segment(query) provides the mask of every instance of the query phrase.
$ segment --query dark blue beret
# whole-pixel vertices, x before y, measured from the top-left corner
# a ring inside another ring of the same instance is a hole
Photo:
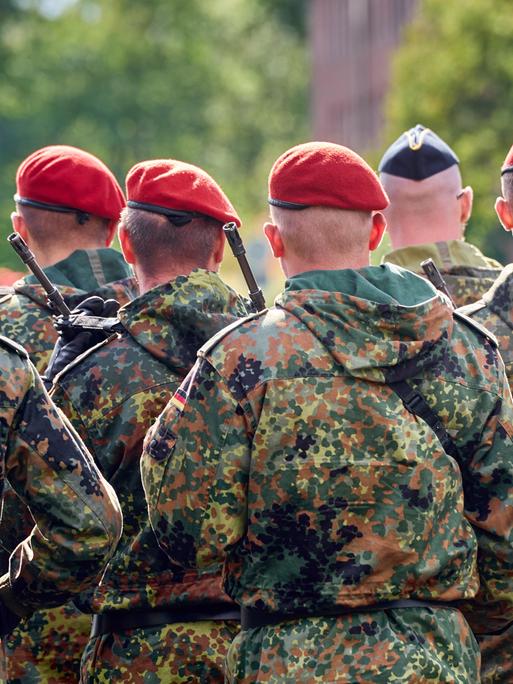
[[[379,172],[401,177],[412,180],[420,181],[447,169],[455,164],[459,164],[459,159],[450,147],[430,129],[419,124],[402,134],[386,151],[379,164]]]

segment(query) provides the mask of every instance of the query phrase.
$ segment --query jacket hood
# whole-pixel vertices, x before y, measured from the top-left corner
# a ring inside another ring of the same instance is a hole
[[[434,348],[443,353],[452,334],[453,326],[452,310],[444,296],[436,291],[428,282],[411,272],[396,266],[387,265],[363,268],[358,270],[314,271],[295,276],[288,281],[284,292],[276,299],[276,305],[283,308],[302,321],[325,348],[336,364],[342,365],[348,374],[376,382],[396,381],[416,375],[424,368],[431,365]]]
[[[69,307],[73,310],[84,298],[94,295],[98,295],[104,298],[114,298],[123,303],[137,295],[136,286],[131,269],[124,260],[120,252],[110,248],[104,248],[96,250],[76,250],[69,257],[43,270],[53,284],[57,286]],[[13,288],[15,292],[25,295],[41,306],[48,308],[46,292],[33,275],[28,275],[14,283]]]
[[[224,327],[239,318],[248,314],[241,298],[213,272],[197,269],[187,276],[179,276],[174,280],[150,290],[120,309],[118,316],[129,335],[149,353],[175,371],[188,371],[196,359],[197,350],[212,336]]]

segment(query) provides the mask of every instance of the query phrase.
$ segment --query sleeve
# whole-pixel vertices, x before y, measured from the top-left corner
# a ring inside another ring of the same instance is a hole
[[[474,445],[467,445],[467,450],[472,452],[472,458],[467,461],[463,459],[461,465],[465,505],[465,515],[473,527],[478,543],[477,563],[480,582],[478,593],[474,599],[464,602],[461,607],[474,632],[478,634],[490,634],[506,628],[513,623],[513,404],[506,376],[502,374],[501,389],[488,416],[481,434],[474,434]]]
[[[27,507],[11,487],[8,481],[4,481],[2,497],[2,512],[0,522],[0,575],[5,573],[8,569],[9,557],[20,541],[26,538],[31,532],[35,524],[35,522]],[[13,521],[16,521],[16,525],[13,525]]]
[[[172,561],[186,568],[205,568],[222,562],[227,548],[237,543],[245,533],[247,510],[247,491],[250,460],[251,437],[250,422],[247,412],[233,397],[223,379],[208,362],[200,359],[170,401],[146,437],[141,466],[141,471],[151,523],[159,543]]]
[[[67,420],[53,404],[33,367],[33,379],[9,427],[5,455],[5,470],[7,479],[15,492],[28,507],[36,523],[29,537],[19,544],[10,557],[9,570],[0,580],[0,598],[11,611],[20,614],[26,614],[41,606],[58,605],[88,587],[99,575],[112,554],[121,533],[121,511],[114,491],[101,476],[85,447]]]
[[[95,447],[94,439],[92,439],[91,431],[88,427],[87,422],[84,421],[80,411],[75,406],[66,389],[59,383],[59,378],[53,382],[49,395],[53,402],[58,408],[59,412],[63,414],[72,426],[93,458],[103,475],[104,470],[96,452]],[[97,421],[93,421],[93,426],[97,425]]]

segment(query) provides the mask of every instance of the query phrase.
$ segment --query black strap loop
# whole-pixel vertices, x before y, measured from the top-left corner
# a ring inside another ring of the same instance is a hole
[[[252,607],[241,607],[241,626],[242,630],[276,625],[286,621],[307,619],[317,617],[338,617],[362,613],[370,613],[394,609],[431,608],[458,608],[454,603],[438,601],[411,599],[399,599],[387,601],[380,601],[373,604],[350,607],[342,605],[336,605],[316,610],[300,609],[289,612],[272,612]]]
[[[15,203],[25,206],[61,213],[72,213],[76,215],[79,225],[84,225],[90,218],[90,214],[82,210],[62,205],[58,205],[34,200],[28,198],[22,197],[15,193],[14,197]]]
[[[405,407],[412,415],[417,416],[425,422],[433,431],[436,435],[446,453],[457,460],[459,459],[459,450],[442,423],[439,417],[433,410],[420,392],[405,381],[388,382],[387,385],[399,396]]]
[[[191,222],[195,218],[210,218],[205,215],[197,212],[187,211],[172,209],[158,205],[140,202],[132,200],[127,200],[127,207],[146,211],[159,214],[165,216],[171,223],[177,227],[183,226]]]
[[[164,626],[168,624],[176,623],[206,621],[240,621],[240,607],[234,604],[232,605],[225,603],[206,604],[190,604],[178,605],[173,608],[154,608],[112,611],[93,615],[92,628],[90,638],[94,638],[103,634],[112,633],[122,633],[128,630],[144,628],[155,628]]]

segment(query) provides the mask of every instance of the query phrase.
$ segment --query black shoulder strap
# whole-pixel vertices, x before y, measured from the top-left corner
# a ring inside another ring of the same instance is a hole
[[[430,406],[422,394],[405,381],[388,382],[387,385],[399,396],[407,410],[412,414],[419,417],[433,430],[440,442],[445,452],[452,457],[458,460],[459,456],[458,448],[448,433],[439,417]]]

